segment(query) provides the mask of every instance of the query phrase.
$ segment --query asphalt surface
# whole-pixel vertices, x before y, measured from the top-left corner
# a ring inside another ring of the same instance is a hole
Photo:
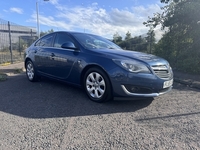
[[[174,85],[174,89],[169,93],[153,99],[133,100],[125,101],[121,100],[117,101],[112,101],[100,104],[90,101],[82,89],[74,87],[55,81],[44,79],[38,82],[32,83],[27,80],[24,72],[16,74],[10,74],[6,81],[0,81],[0,150],[13,150],[24,149],[28,150],[37,149],[53,150],[84,149],[94,149],[99,150],[104,149],[108,150],[161,149],[186,149],[190,150],[200,149],[200,90],[176,83]]]

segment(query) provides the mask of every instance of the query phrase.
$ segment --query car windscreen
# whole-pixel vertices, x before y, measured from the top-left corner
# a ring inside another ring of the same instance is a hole
[[[89,34],[77,33],[73,33],[73,35],[76,39],[84,48],[89,49],[121,49],[121,48],[112,42],[102,37],[94,35]]]

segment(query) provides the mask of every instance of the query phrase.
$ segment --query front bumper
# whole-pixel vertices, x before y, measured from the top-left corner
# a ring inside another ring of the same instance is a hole
[[[113,93],[114,97],[156,97],[163,94],[167,93],[171,91],[173,86],[172,87],[173,82],[173,75],[170,79],[166,80],[161,79],[155,75],[153,74],[137,74],[131,73],[125,74],[128,72],[121,72],[121,73],[114,77],[113,77],[111,81],[113,89]],[[172,83],[167,87],[164,86],[164,82],[169,81],[170,81],[171,79]]]
[[[162,91],[158,93],[135,93],[129,92],[125,86],[123,85],[121,85],[121,86],[123,90],[128,96],[141,97],[156,97],[163,94],[170,92],[172,90],[172,86],[168,88],[167,89]]]

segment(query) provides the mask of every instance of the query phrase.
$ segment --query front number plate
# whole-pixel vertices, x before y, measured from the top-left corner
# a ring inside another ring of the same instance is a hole
[[[171,86],[172,86],[173,82],[173,79],[172,79],[168,81],[166,81],[164,82],[163,87],[163,88],[167,88]]]

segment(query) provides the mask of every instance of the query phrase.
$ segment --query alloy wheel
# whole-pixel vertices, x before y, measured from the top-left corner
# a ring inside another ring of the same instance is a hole
[[[104,78],[98,73],[96,72],[92,72],[87,76],[86,83],[86,88],[91,97],[95,98],[99,98],[98,99],[102,97],[104,94],[106,90],[106,86]]]

